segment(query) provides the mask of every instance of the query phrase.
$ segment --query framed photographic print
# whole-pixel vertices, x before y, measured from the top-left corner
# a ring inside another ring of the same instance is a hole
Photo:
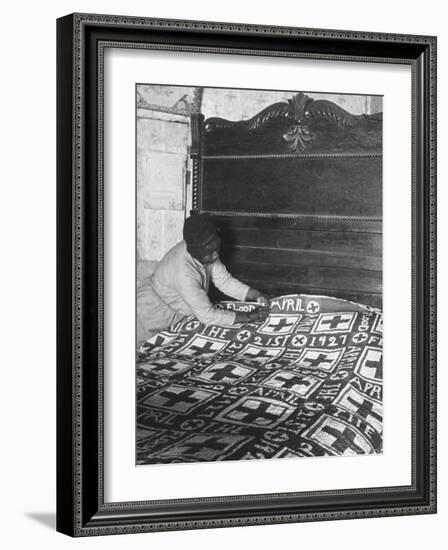
[[[436,38],[429,37],[83,14],[58,19],[58,478],[57,529],[65,534],[80,536],[429,513],[436,512],[435,369],[436,346],[435,199]]]

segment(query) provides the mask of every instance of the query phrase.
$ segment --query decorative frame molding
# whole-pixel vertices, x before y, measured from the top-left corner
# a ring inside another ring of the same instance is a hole
[[[57,530],[72,536],[85,536],[181,529],[187,529],[435,513],[436,507],[436,37],[193,21],[85,14],[74,14],[58,20],[58,107],[58,353],[58,446]],[[412,370],[413,429],[412,442],[413,483],[409,486],[368,489],[156,501],[104,503],[102,454],[103,358],[103,138],[103,63],[104,47],[132,49],[149,48],[176,51],[228,53],[335,60],[409,64],[412,68],[412,177],[413,193],[412,216],[412,290],[413,331]],[[95,419],[87,424],[86,417]]]

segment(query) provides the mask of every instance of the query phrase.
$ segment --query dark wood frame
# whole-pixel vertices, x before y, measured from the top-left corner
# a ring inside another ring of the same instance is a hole
[[[72,536],[81,536],[179,529],[186,529],[430,513],[436,512],[436,373],[436,270],[435,215],[436,141],[436,37],[430,37],[189,21],[181,21],[84,14],[73,14],[57,20],[58,163],[57,168],[58,291],[57,412],[57,530]],[[413,182],[412,333],[412,409],[413,431],[412,460],[413,468],[412,485],[352,490],[252,495],[182,500],[108,503],[104,501],[102,472],[103,326],[103,272],[102,89],[104,48],[109,46],[128,48],[152,48],[196,51],[410,64],[412,69]]]

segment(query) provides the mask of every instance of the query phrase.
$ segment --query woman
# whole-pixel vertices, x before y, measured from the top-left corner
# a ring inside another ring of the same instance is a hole
[[[196,215],[186,219],[183,230],[184,239],[168,251],[157,266],[153,274],[137,291],[138,343],[142,343],[156,332],[165,329],[182,318],[192,314],[201,322],[208,325],[228,326],[249,321],[263,321],[268,315],[269,297],[231,276],[219,257],[221,241],[214,224],[205,215]],[[210,281],[224,294],[240,301],[258,301],[262,306],[250,312],[236,312],[223,310],[213,305],[207,294]]]

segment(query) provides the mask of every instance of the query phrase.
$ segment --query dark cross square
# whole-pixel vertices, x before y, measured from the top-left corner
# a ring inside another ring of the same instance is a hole
[[[213,368],[213,369],[208,371],[204,374],[208,375],[208,378],[215,381],[220,381],[226,378],[231,378],[229,379],[236,380],[240,378],[240,376],[234,373],[235,366],[230,364],[226,364],[225,366]]]
[[[271,327],[275,330],[277,331],[283,328],[287,327],[291,327],[294,323],[294,319],[293,318],[292,322],[288,322],[288,318],[281,318],[279,322],[277,323],[269,323],[266,327]]]
[[[357,414],[361,416],[366,419],[368,415],[374,417],[381,422],[382,420],[382,416],[374,411],[373,410],[373,403],[367,400],[363,400],[361,404],[350,396],[348,396],[346,400],[357,408]]]
[[[309,303],[306,309],[312,313],[318,309],[318,304],[314,303]]]
[[[369,360],[365,361],[365,366],[375,369],[375,373],[374,377],[380,379],[382,379],[383,373],[382,359],[378,360],[380,361]]]
[[[163,345],[166,341],[167,340],[163,337],[159,335],[158,334],[155,341],[152,345],[153,347],[157,347]]]
[[[279,374],[275,376],[274,380],[278,380],[287,383],[284,385],[289,385],[289,387],[297,385],[300,386],[309,387],[312,383],[312,381],[298,378],[299,377],[295,376],[292,378],[288,378],[283,375],[280,372]]]
[[[325,354],[319,354],[318,356],[313,359],[311,359],[305,358],[305,362],[307,366],[312,367],[314,367],[318,365],[322,362],[329,363],[331,363],[331,361],[325,361],[325,360],[328,356]]]
[[[277,421],[280,415],[268,411],[268,409],[273,404],[269,402],[260,401],[256,401],[258,404],[257,408],[255,409],[245,406],[245,402],[238,408],[235,410],[243,411],[246,415],[244,420],[249,423],[253,423],[257,424],[257,419]],[[265,426],[268,423],[264,422],[260,424]]]
[[[192,345],[189,349],[199,353],[206,353],[211,352],[216,354],[217,350],[212,348],[214,342],[206,341],[204,345],[199,345],[201,346],[196,345]]]
[[[194,453],[202,451],[206,449],[211,450],[221,451],[226,447],[228,443],[222,440],[222,438],[217,437],[213,437],[205,441],[201,440],[196,442],[191,441],[187,441],[180,445],[181,448],[186,446],[186,453]]]
[[[264,357],[268,357],[272,358],[272,357],[267,350],[260,350],[262,351],[258,351],[256,355],[254,354],[249,354],[250,356],[255,358]]]
[[[169,389],[161,391],[158,395],[167,399],[167,403],[164,404],[164,407],[169,407],[174,405],[178,405],[180,403],[190,404],[194,404],[198,402],[198,399],[192,396],[195,394],[195,390],[186,389],[179,393],[172,392]]]
[[[153,364],[154,367],[156,367],[156,369],[165,369],[171,371],[176,371],[176,368],[175,368],[178,364],[177,362],[173,361],[163,364],[157,364],[156,360]]]
[[[335,437],[335,441],[332,443],[332,447],[341,453],[342,453],[349,448],[356,452],[358,454],[364,454],[363,449],[354,443],[354,438],[356,437],[356,433],[352,430],[347,427],[341,432],[338,430],[330,426],[324,426],[323,431]]]
[[[343,317],[339,315],[336,316],[332,318],[334,319],[321,320],[321,325],[329,325],[328,328],[330,329],[334,329],[338,327],[340,323],[346,323],[349,319]]]

